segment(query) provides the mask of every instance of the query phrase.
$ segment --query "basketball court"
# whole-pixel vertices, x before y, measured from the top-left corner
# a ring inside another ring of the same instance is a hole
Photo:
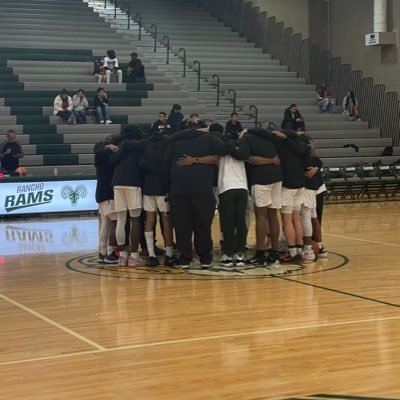
[[[298,265],[275,266],[268,269],[248,268],[228,272],[215,267],[210,272],[198,268],[188,271],[177,269],[121,268],[97,265],[97,218],[69,218],[2,221],[0,227],[0,317],[1,335],[0,366],[0,400],[59,400],[63,399],[96,400],[126,399],[149,400],[285,399],[324,398],[400,398],[400,258],[400,204],[396,202],[326,206],[323,223],[324,240],[330,253],[329,259]],[[215,220],[215,242],[218,243],[218,224]]]

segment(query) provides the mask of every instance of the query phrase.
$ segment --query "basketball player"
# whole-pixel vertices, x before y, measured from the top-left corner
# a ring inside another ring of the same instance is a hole
[[[96,169],[96,176],[97,180],[96,191],[96,201],[99,205],[100,222],[99,243],[99,251],[98,262],[112,264],[118,262],[118,258],[115,253],[116,245],[115,231],[116,227],[116,218],[113,189],[111,184],[113,176],[113,168],[110,166],[109,161],[112,154],[118,151],[118,147],[113,144],[113,137],[109,136],[103,141],[96,144],[93,150],[95,155],[94,162]]]
[[[155,250],[154,229],[156,224],[157,212],[159,212],[161,217],[163,234],[166,248],[166,256],[164,261],[164,265],[170,267],[174,266],[173,247],[173,234],[171,218],[169,214],[170,210],[169,199],[167,195],[167,190],[163,176],[163,157],[167,148],[169,143],[168,136],[168,130],[159,129],[147,141],[143,156],[143,166],[144,178],[143,195],[144,193],[143,204],[146,213],[145,232],[145,237],[149,256],[148,265],[152,267],[159,265]]]
[[[274,143],[276,139],[272,133],[265,130],[256,128],[258,129],[249,129],[242,139],[247,144],[250,156],[247,161],[247,168],[249,183],[254,207],[256,223],[256,254],[250,261],[251,264],[259,266],[266,266],[270,262],[274,262],[280,259],[278,251],[280,227],[278,216],[278,211],[281,207],[282,171],[280,164],[277,147]],[[267,226],[269,226],[272,248],[268,255],[265,254],[267,247]]]
[[[281,259],[282,262],[295,262],[302,260],[303,242],[303,229],[300,216],[301,206],[303,203],[305,180],[305,159],[307,152],[307,145],[303,138],[299,138],[296,132],[287,130],[281,131],[277,130],[273,132],[277,139],[277,147],[281,163],[283,175],[282,188],[282,202],[281,215],[284,232],[288,246],[288,251]]]
[[[139,163],[141,154],[145,146],[145,141],[141,140],[142,136],[141,132],[136,126],[132,126],[121,133],[121,143],[119,146],[119,151],[113,154],[110,159],[110,163],[114,166],[114,171],[112,183],[114,192],[115,204],[115,211],[117,215],[116,237],[120,253],[118,266],[125,266],[138,267],[146,264],[145,260],[139,256],[138,250],[141,232],[140,217],[142,210],[142,177]],[[126,238],[125,228],[128,211],[130,216],[130,236],[131,254],[128,258],[128,253],[125,248]]]

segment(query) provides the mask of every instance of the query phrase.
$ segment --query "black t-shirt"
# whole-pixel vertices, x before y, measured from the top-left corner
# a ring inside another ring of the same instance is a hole
[[[5,143],[2,149],[2,153],[6,153],[9,148],[11,151],[10,153],[5,155],[3,159],[1,161],[1,165],[4,169],[12,171],[18,168],[19,166],[19,158],[15,157],[19,152],[20,150],[20,145],[16,142],[9,142]]]

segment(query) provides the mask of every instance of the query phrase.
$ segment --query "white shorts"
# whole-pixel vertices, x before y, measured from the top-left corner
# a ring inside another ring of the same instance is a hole
[[[281,209],[281,200],[282,182],[277,182],[272,184],[266,185],[253,185],[251,189],[251,195],[255,206],[259,208],[266,207],[274,209]]]
[[[304,188],[294,189],[289,189],[282,186],[282,213],[286,214],[286,213],[290,214],[294,211],[300,211],[304,196]]]
[[[115,220],[117,219],[115,211],[115,204],[114,200],[107,200],[100,203],[99,204],[99,214],[104,217],[108,217],[111,220]]]
[[[119,186],[114,186],[115,212],[120,212],[129,210],[131,211],[136,210],[134,211],[140,210],[141,212],[142,206],[142,193],[141,188],[137,187]],[[133,216],[131,212],[131,216]],[[137,212],[134,213],[137,214]]]
[[[315,209],[316,207],[316,192],[318,192],[314,190],[304,189],[303,206],[304,206],[310,209]]]
[[[159,211],[163,213],[168,213],[170,210],[170,205],[169,201],[166,201],[167,197],[165,196],[152,196],[144,195],[143,198],[143,207],[145,211],[151,212],[155,212]]]

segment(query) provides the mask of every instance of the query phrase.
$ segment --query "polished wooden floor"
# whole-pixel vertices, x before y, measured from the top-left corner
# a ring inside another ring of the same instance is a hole
[[[375,398],[400,398],[400,202],[327,206],[324,217],[325,242],[332,253],[330,261],[307,265],[304,270],[273,277],[227,277],[156,273],[137,274],[127,271],[102,270],[81,261],[95,252],[96,221],[92,220],[21,221],[1,222],[0,230],[0,400],[247,400],[303,398],[318,394]]]

